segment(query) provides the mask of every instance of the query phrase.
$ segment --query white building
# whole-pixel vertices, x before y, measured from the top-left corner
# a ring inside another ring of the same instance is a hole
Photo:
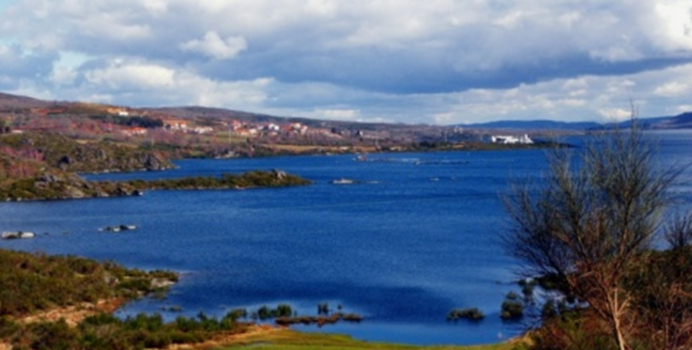
[[[197,127],[190,129],[185,130],[190,133],[201,134],[207,134],[212,132],[215,130],[211,127],[206,126],[202,127]]]
[[[525,135],[519,137],[515,136],[505,135],[497,135],[491,136],[491,143],[510,144],[534,144],[533,140],[531,140],[527,134],[523,134]]]

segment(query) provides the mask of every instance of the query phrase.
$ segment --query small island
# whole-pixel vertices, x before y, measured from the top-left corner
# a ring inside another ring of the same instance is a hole
[[[278,170],[264,171],[254,171],[239,175],[225,174],[219,177],[199,177],[169,180],[143,181],[107,181],[93,182],[85,180],[79,173],[95,173],[137,171],[155,171],[171,169],[175,166],[163,153],[136,147],[128,147],[107,141],[87,142],[59,135],[49,134],[28,133],[0,135],[0,201],[50,200],[143,195],[145,190],[166,189],[240,189],[305,185],[311,182]]]
[[[137,180],[121,182],[115,183],[121,186],[126,185],[141,193],[143,190],[194,190],[217,189],[248,189],[255,188],[296,186],[307,185],[312,182],[294,175],[291,175],[279,170],[272,170],[270,171],[254,171],[248,172],[238,175],[228,174],[224,174],[219,177],[190,177],[178,179],[155,180],[149,181]],[[101,186],[108,186],[111,182],[101,182]]]

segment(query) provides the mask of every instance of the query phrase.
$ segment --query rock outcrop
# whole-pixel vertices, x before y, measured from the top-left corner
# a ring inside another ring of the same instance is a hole
[[[80,141],[59,135],[39,134],[23,134],[21,135],[9,135],[0,139],[0,145],[12,148],[19,154],[30,154],[46,163],[50,167],[54,167],[67,172],[88,173],[154,170],[161,170],[173,168],[173,164],[159,153],[137,147],[132,147],[101,141]]]

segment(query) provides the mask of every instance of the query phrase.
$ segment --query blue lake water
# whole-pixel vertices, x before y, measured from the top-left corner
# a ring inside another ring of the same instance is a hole
[[[419,344],[474,344],[495,342],[517,334],[523,325],[502,323],[498,311],[505,294],[514,287],[516,263],[498,247],[498,234],[507,228],[507,219],[500,197],[510,189],[510,178],[538,179],[545,166],[544,152],[540,150],[484,152],[457,152],[369,155],[369,162],[353,162],[353,156],[312,156],[227,160],[178,160],[179,169],[163,172],[95,175],[90,179],[160,178],[235,173],[259,169],[280,169],[315,181],[314,185],[305,187],[235,191],[151,191],[140,197],[0,204],[0,229],[34,231],[40,235],[33,240],[0,241],[0,248],[74,255],[113,260],[130,267],[174,269],[184,274],[165,301],[143,300],[129,305],[119,312],[124,315],[142,311],[159,312],[170,318],[180,315],[161,308],[181,305],[184,315],[192,316],[203,310],[208,315],[221,316],[233,308],[289,303],[301,313],[315,315],[317,303],[341,304],[347,312],[356,312],[366,317],[364,323],[317,327],[298,327],[302,330],[347,333],[359,339]],[[690,133],[658,133],[663,166],[692,163]],[[455,307],[478,307],[488,316],[480,323],[447,323],[446,312]],[[673,189],[683,205],[689,207],[692,175],[688,168]],[[118,224],[137,224],[137,231],[116,234],[99,232],[98,228]],[[343,178],[358,180],[358,184],[340,185],[331,181]]]

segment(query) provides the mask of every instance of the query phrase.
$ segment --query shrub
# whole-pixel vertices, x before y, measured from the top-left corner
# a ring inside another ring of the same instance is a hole
[[[467,308],[465,309],[454,309],[450,311],[447,317],[448,320],[453,320],[455,321],[461,319],[467,319],[473,321],[479,321],[486,317],[478,308]]]
[[[275,313],[275,317],[288,317],[292,316],[293,312],[291,306],[286,304],[279,304],[277,308]]]
[[[241,318],[245,318],[249,315],[248,314],[246,309],[236,309],[229,311],[225,317],[231,319],[236,320]]]
[[[260,320],[265,320],[271,318],[272,318],[272,314],[269,308],[266,305],[261,307],[257,310],[257,315]]]
[[[318,304],[317,309],[318,307],[318,314],[323,315],[323,314],[325,315],[329,313],[329,306],[327,302]]]
[[[504,320],[514,320],[521,319],[524,314],[524,306],[519,297],[519,295],[514,292],[511,292],[507,294],[501,306],[501,310],[500,317]]]

